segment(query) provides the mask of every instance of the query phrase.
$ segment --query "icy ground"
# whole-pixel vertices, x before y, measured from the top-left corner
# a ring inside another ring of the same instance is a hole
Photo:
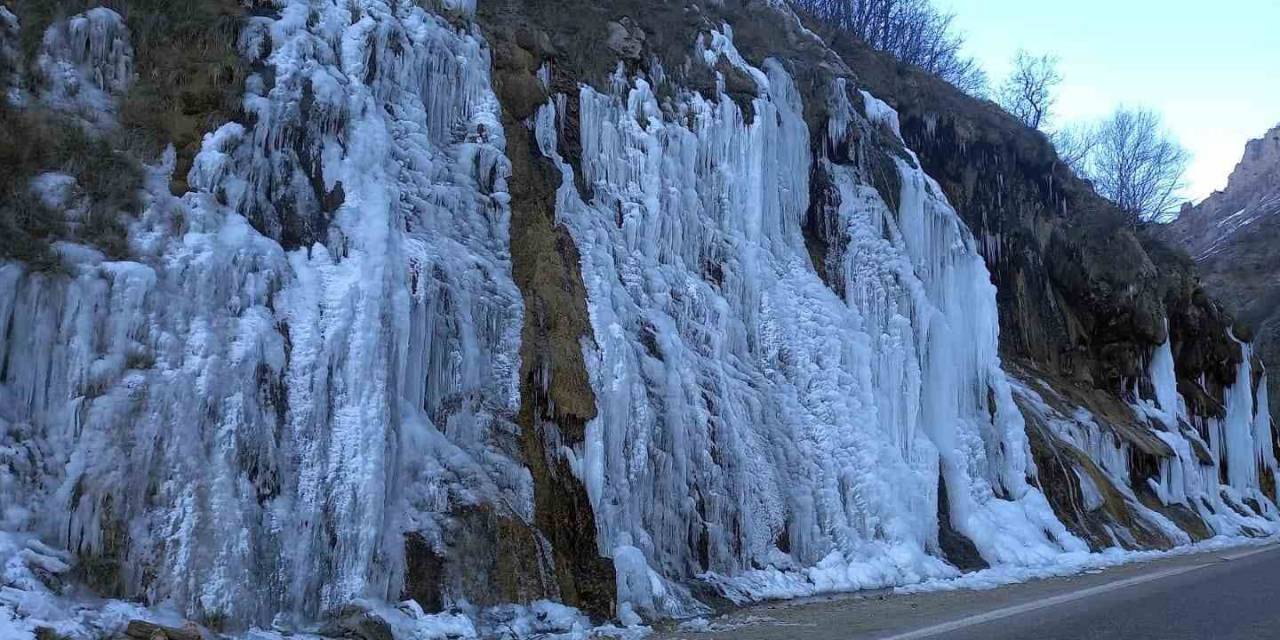
[[[43,571],[55,574],[66,569],[66,556],[30,538],[0,534],[0,564],[5,568],[2,577],[6,585],[18,585],[0,589],[0,638],[7,640],[35,640],[34,629],[46,626],[73,640],[103,637],[137,619],[179,627],[184,624],[181,616],[172,611],[113,600],[96,600],[80,596],[62,597],[40,589],[34,574]],[[426,616],[412,601],[398,606],[368,603],[373,611],[401,638],[420,640],[469,640],[479,638],[565,640],[589,640],[600,638],[639,640],[653,633],[649,627],[594,626],[576,610],[545,601],[525,607],[501,607],[475,617],[446,613]],[[1098,553],[1063,554],[1053,564],[1037,567],[999,567],[951,578],[897,587],[893,592],[901,594],[976,589],[989,589],[1044,578],[1068,576],[1137,562],[1249,546],[1263,546],[1280,542],[1280,534],[1264,538],[1219,537],[1165,551],[1125,551],[1114,548]],[[736,617],[723,619],[704,615],[680,622],[679,630],[693,633],[726,631],[751,621]],[[254,629],[228,637],[236,640],[324,640],[318,632]]]

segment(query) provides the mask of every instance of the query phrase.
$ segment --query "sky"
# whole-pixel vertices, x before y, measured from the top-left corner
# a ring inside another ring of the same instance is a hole
[[[1033,54],[1056,54],[1064,80],[1060,88],[1055,124],[1101,117],[1119,105],[1151,107],[1163,114],[1167,127],[1193,155],[1184,196],[1197,201],[1224,187],[1248,140],[1259,137],[1280,122],[1280,0],[1215,0],[1210,2],[1181,0],[934,0],[938,7],[956,13],[956,25],[966,38],[966,51],[983,65],[996,85],[1008,72],[1014,53],[1021,48]]]

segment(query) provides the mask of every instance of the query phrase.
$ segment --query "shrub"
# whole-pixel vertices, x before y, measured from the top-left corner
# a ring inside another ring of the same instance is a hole
[[[34,59],[44,32],[53,22],[99,5],[113,9],[125,19],[135,52],[136,83],[122,101],[120,116],[122,127],[118,144],[141,158],[154,158],[168,143],[173,143],[179,154],[174,190],[186,191],[185,178],[204,133],[239,115],[247,68],[236,47],[245,12],[237,0],[17,0],[14,4],[20,22],[22,47],[28,63]]]
[[[135,54],[136,82],[120,103],[120,129],[100,137],[88,133],[67,118],[36,107],[17,109],[0,100],[0,131],[7,132],[0,151],[0,258],[20,260],[38,269],[54,269],[58,263],[50,244],[63,239],[94,245],[115,259],[127,256],[127,215],[139,211],[138,195],[143,179],[141,160],[152,160],[171,142],[179,153],[173,188],[178,193],[187,191],[186,177],[204,133],[239,115],[246,67],[236,48],[245,9],[235,0],[15,0],[9,4],[19,19],[21,52],[29,69],[37,54],[45,31],[56,21],[101,5],[119,12],[128,25]],[[51,210],[29,191],[32,178],[52,170],[74,176],[89,207],[82,220],[68,221],[64,212]]]
[[[954,15],[935,6],[931,0],[792,0],[793,5],[803,12],[865,43],[872,48],[888,53],[905,63],[915,66],[943,79],[969,94],[981,96],[987,92],[987,76],[974,59],[963,54],[964,39],[954,26]]]
[[[75,240],[96,246],[114,259],[127,256],[126,227],[120,215],[139,210],[138,193],[142,186],[142,171],[139,163],[113,148],[108,141],[91,135],[75,124],[55,114],[37,110],[19,110],[0,104],[0,129],[10,134],[7,144],[0,144],[0,227],[5,241],[0,244],[0,256],[23,261],[41,269],[53,268],[58,263],[49,245],[59,239]],[[76,178],[80,192],[90,204],[84,219],[76,225],[70,224],[64,213],[45,206],[30,189],[31,180],[40,174],[52,171],[66,173]]]

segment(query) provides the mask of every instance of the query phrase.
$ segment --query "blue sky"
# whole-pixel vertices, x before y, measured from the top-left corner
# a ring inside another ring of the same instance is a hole
[[[996,83],[1008,72],[1009,61],[1018,48],[1058,55],[1064,81],[1060,89],[1057,123],[1103,115],[1119,104],[1150,106],[1163,113],[1167,125],[1194,156],[1188,175],[1187,197],[1197,200],[1226,185],[1227,177],[1242,155],[1245,143],[1280,123],[1280,0],[1216,0],[1212,1],[1160,0],[934,0],[939,7],[957,13],[957,25],[967,38],[967,52],[978,59]]]

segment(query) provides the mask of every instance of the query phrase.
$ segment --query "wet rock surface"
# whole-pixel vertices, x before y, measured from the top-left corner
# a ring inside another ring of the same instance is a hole
[[[197,627],[182,628],[166,626],[139,620],[133,620],[128,623],[123,635],[128,640],[202,640],[203,636]]]

